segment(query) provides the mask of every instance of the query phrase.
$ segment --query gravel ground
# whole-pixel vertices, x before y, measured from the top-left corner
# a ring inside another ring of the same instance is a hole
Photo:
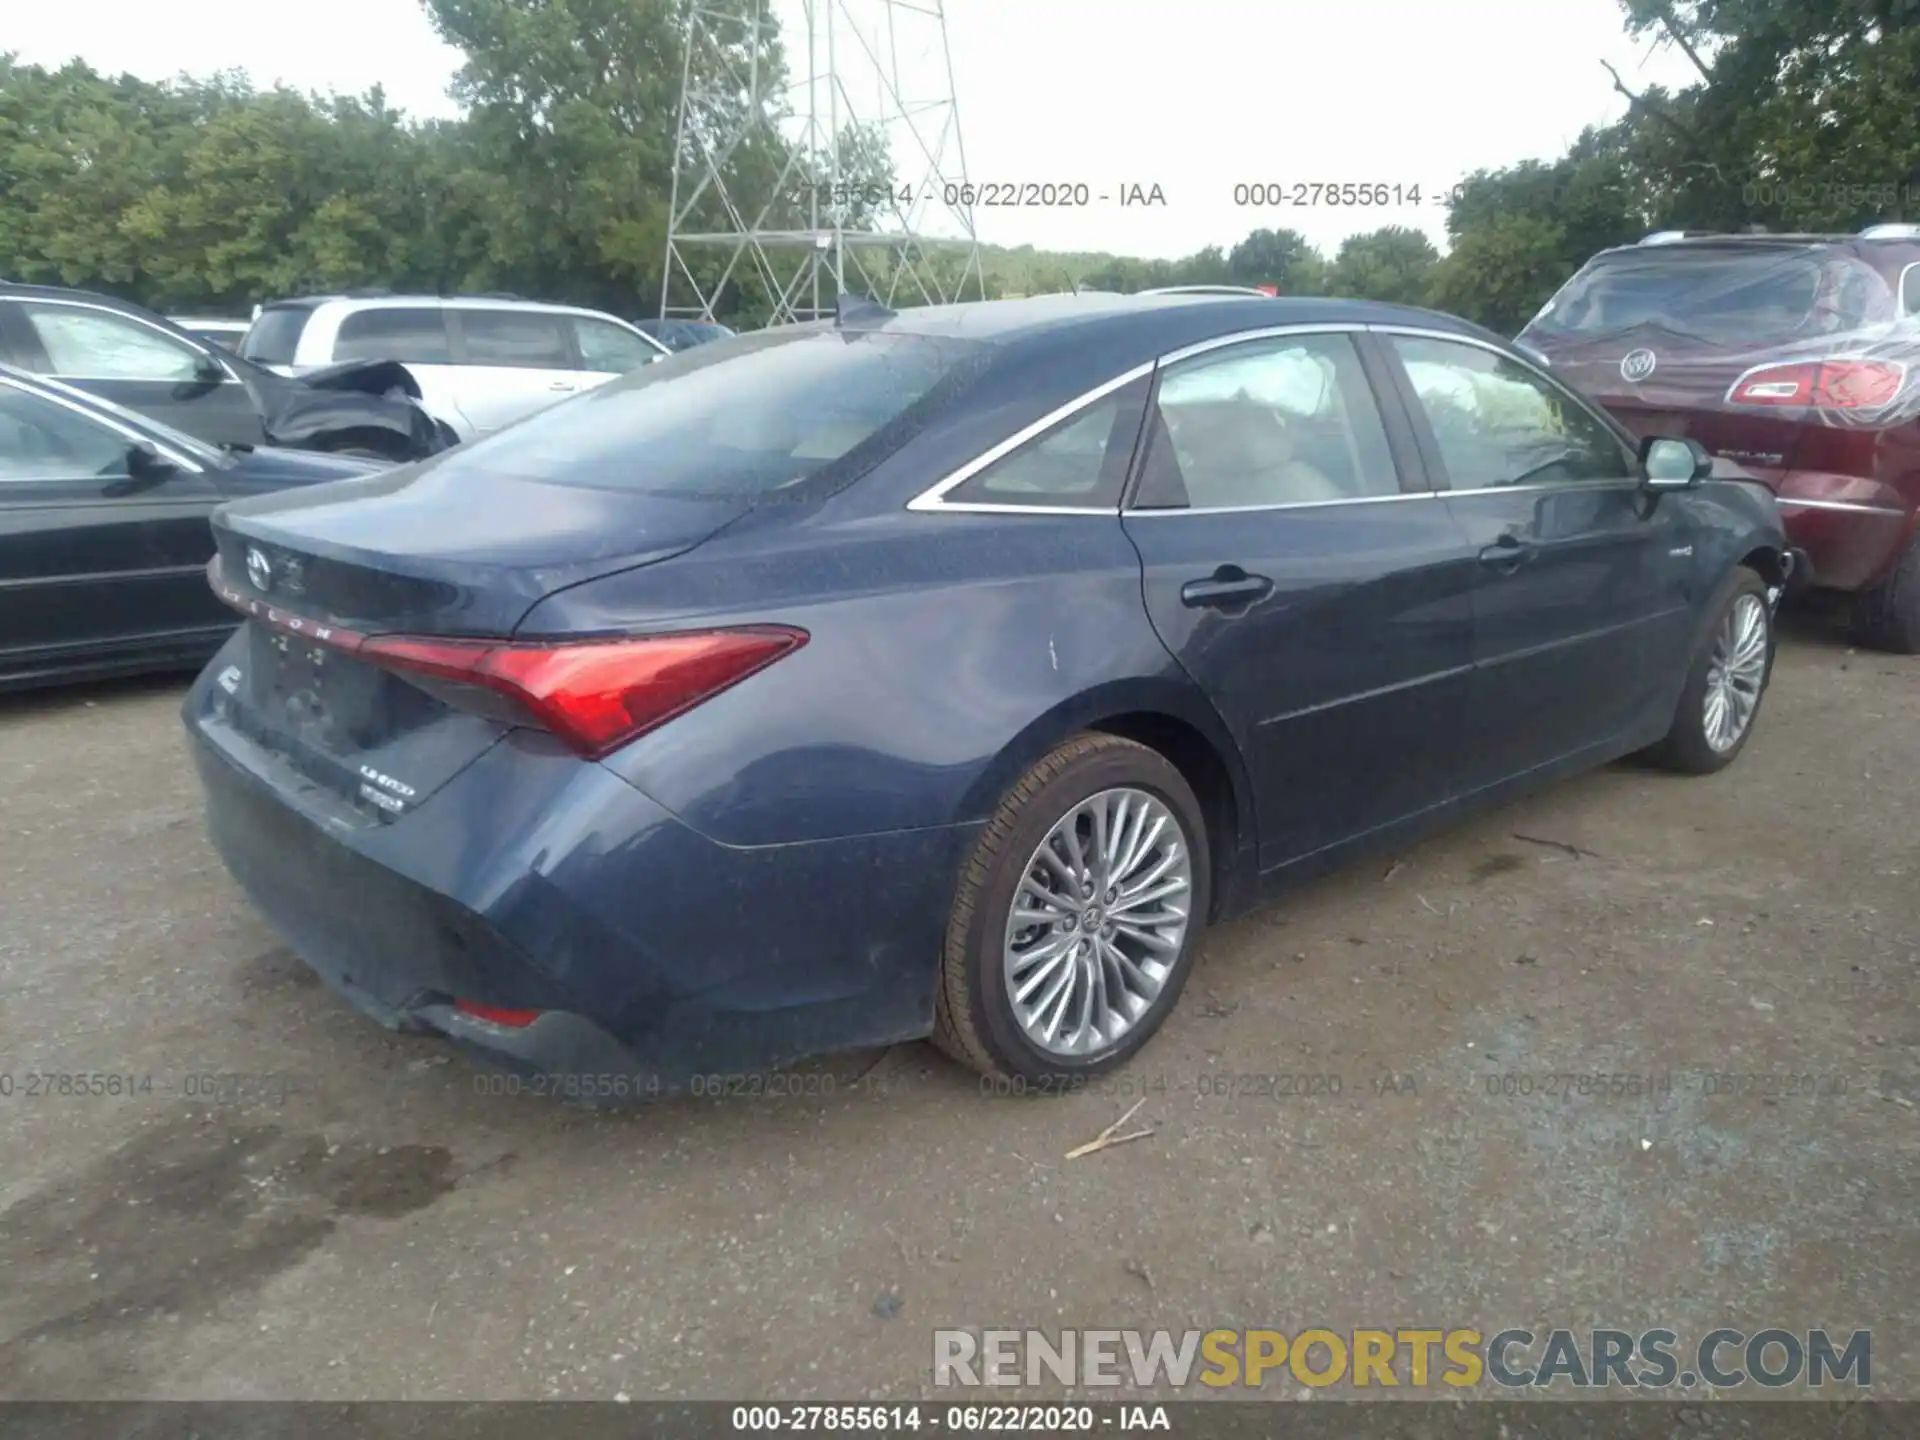
[[[171,679],[0,700],[0,1069],[14,1078],[0,1105],[0,1396],[11,1398],[895,1398],[930,1394],[934,1327],[1548,1327],[1872,1329],[1875,1394],[1919,1399],[1920,1021],[1911,998],[1920,958],[1920,663],[1846,650],[1817,619],[1792,624],[1758,734],[1730,772],[1690,781],[1623,764],[1565,784],[1405,853],[1363,863],[1207,937],[1200,967],[1167,1029],[1121,1077],[1068,1098],[996,1098],[925,1045],[838,1058],[815,1069],[809,1095],[667,1102],[607,1115],[486,1093],[486,1076],[436,1042],[382,1033],[320,987],[241,898],[203,840]],[[119,1074],[145,1084],[131,1096],[25,1095],[31,1072]],[[1653,1094],[1560,1096],[1559,1075],[1656,1076]],[[1138,1098],[1147,1139],[1067,1160]]]

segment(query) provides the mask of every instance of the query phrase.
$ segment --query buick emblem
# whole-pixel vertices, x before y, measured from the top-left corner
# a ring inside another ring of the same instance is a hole
[[[273,568],[264,552],[257,548],[249,548],[246,555],[246,568],[249,580],[255,590],[264,593],[270,589],[274,578]]]
[[[1656,355],[1649,349],[1641,348],[1628,353],[1620,362],[1620,373],[1623,379],[1632,383],[1639,383],[1650,377],[1656,368]]]

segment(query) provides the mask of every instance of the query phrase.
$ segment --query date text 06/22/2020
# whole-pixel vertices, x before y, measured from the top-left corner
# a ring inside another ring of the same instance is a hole
[[[1027,208],[1083,208],[1097,206],[1166,208],[1169,200],[1164,186],[1156,181],[1059,179],[1032,181],[945,182],[920,186],[854,182],[790,187],[781,198],[803,208],[816,203],[833,209],[860,206],[883,211],[924,202],[942,203],[950,207]]]

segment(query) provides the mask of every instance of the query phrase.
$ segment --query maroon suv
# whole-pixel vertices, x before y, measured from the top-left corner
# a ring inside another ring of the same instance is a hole
[[[1689,436],[1756,475],[1774,489],[1799,560],[1795,581],[1853,593],[1857,634],[1866,644],[1903,653],[1920,652],[1920,226],[1884,224],[1855,236],[1662,234],[1593,256],[1522,331],[1518,342],[1616,414],[1634,433]]]

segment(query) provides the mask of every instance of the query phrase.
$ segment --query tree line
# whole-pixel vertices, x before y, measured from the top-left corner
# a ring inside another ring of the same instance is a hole
[[[446,293],[505,292],[583,303],[634,317],[659,311],[686,19],[693,0],[424,0],[437,32],[466,56],[455,82],[459,120],[411,121],[380,94],[311,96],[225,74],[160,83],[102,75],[77,62],[52,70],[0,54],[0,277],[102,289],[164,309],[244,313],[265,297],[367,286]],[[1512,334],[1591,253],[1662,228],[1843,232],[1920,215],[1920,0],[1620,0],[1627,31],[1683,53],[1695,78],[1681,89],[1634,91],[1615,74],[1627,111],[1617,123],[1588,129],[1564,155],[1470,174],[1448,199],[1444,257],[1419,230],[1391,226],[1351,237],[1328,257],[1291,230],[1271,227],[1173,261],[984,246],[987,294],[1199,283],[1273,284],[1284,294],[1336,294],[1435,306]],[[795,197],[824,180],[821,157],[795,153],[770,129],[755,132],[728,157],[726,193],[703,196],[702,228],[726,229],[725,206],[769,209],[768,224],[804,226]],[[753,32],[754,6],[733,0],[736,28],[694,58],[708,123],[724,126],[747,102],[736,81],[756,47],[761,67],[782,65],[778,34]],[[893,181],[892,161],[872,135],[848,134],[837,180],[848,223],[861,223],[861,196]],[[720,293],[726,318],[752,325],[769,309],[763,280],[742,269]],[[724,254],[692,260],[704,287],[719,283]]]

